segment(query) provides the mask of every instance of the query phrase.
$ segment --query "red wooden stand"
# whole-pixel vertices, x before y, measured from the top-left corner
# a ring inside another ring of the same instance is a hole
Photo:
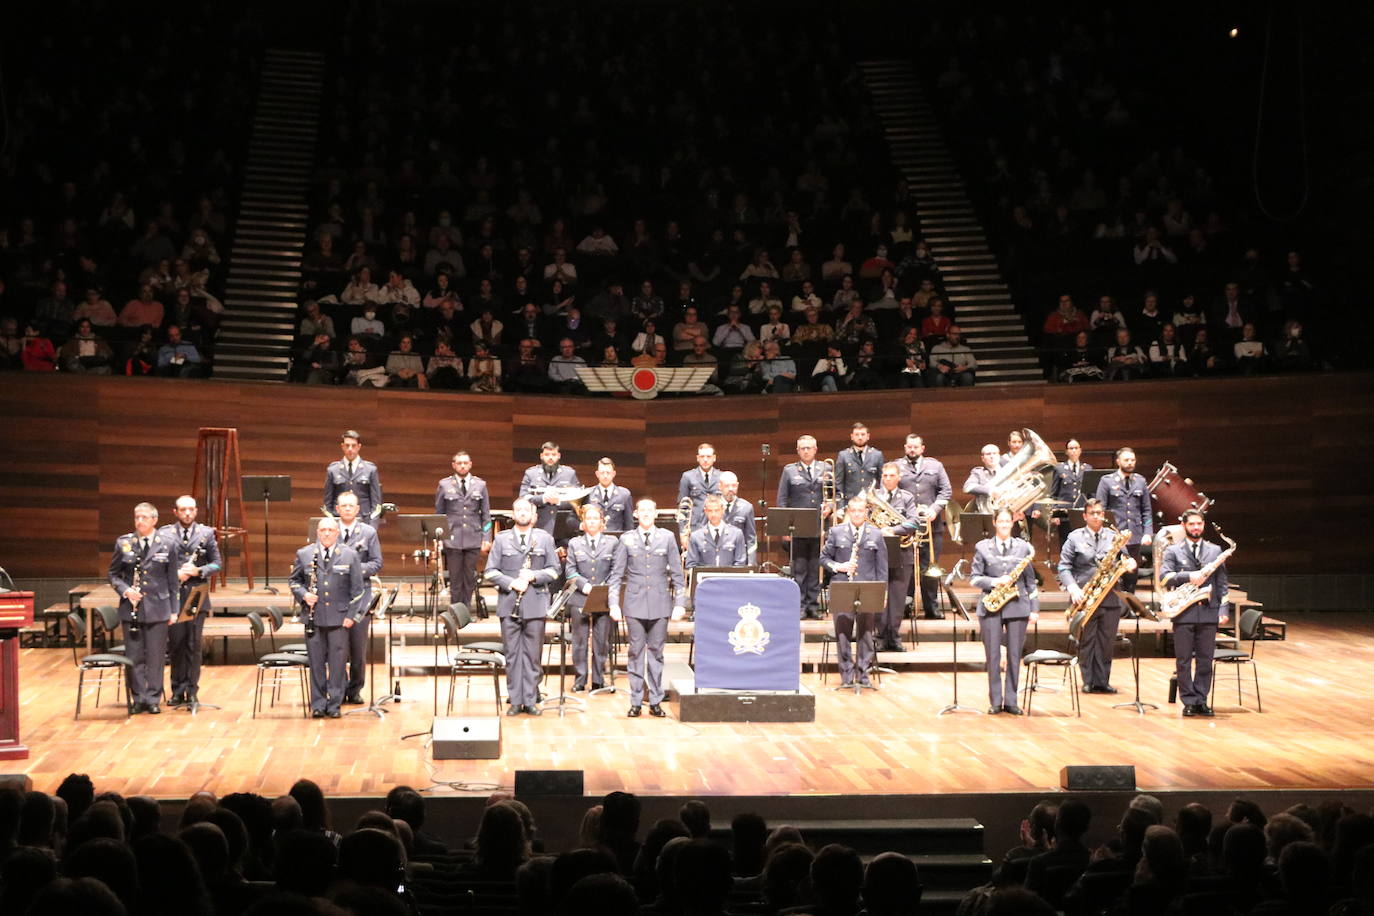
[[[19,705],[19,630],[34,623],[34,594],[30,592],[2,592],[0,596],[0,760],[25,759],[29,757],[29,750],[20,740]]]

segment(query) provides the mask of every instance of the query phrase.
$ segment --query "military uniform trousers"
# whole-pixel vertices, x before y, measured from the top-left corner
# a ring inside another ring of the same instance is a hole
[[[984,647],[989,688],[989,704],[994,707],[1017,705],[1019,689],[1019,677],[1026,633],[1029,621],[1027,617],[1005,618],[999,613],[986,615],[979,618],[980,636]],[[1005,661],[1005,675],[1000,669],[1004,644],[1006,648]]]
[[[538,703],[539,685],[542,678],[542,668],[541,655],[545,634],[546,617],[541,613],[534,617],[519,619],[509,616],[501,617],[501,629],[506,661],[508,703],[516,706],[533,706]]]
[[[869,683],[868,673],[874,662],[875,650],[873,631],[878,614],[856,614],[850,611],[833,613],[833,622],[837,645],[837,661],[842,685],[857,682],[868,687]]]
[[[792,566],[792,577],[798,584],[801,594],[801,612],[806,615],[813,615],[818,612],[820,587],[819,578],[819,555],[821,543],[820,538],[793,538],[791,558]]]
[[[911,590],[915,566],[903,563],[889,567],[886,608],[880,623],[878,637],[883,642],[900,642],[900,628],[905,615],[906,602]]]
[[[476,565],[481,554],[480,548],[461,549],[445,547],[445,562],[449,576],[450,601],[454,603],[462,603],[471,608],[477,583]]]
[[[368,614],[360,621],[355,622],[354,626],[347,629],[348,651],[347,656],[348,674],[345,691],[345,696],[360,696],[366,682],[370,627],[372,615]]]
[[[1114,645],[1122,611],[1119,597],[1113,601],[1113,596],[1107,598],[1084,627],[1080,636],[1079,655],[1080,669],[1085,687],[1109,687]],[[1113,602],[1111,606],[1107,606],[1108,600]]]
[[[1214,669],[1214,659],[1218,629],[1218,623],[1216,619],[1206,623],[1174,623],[1173,635],[1176,660],[1176,673],[1180,703],[1187,705],[1202,705],[1207,703],[1212,684]]]
[[[164,664],[168,642],[169,623],[165,621],[155,623],[143,622],[137,631],[132,630],[130,622],[126,620],[123,624],[126,653],[132,662],[129,674],[130,689],[135,703],[152,704],[160,703],[164,684]]]
[[[190,621],[168,625],[168,654],[171,671],[171,691],[173,696],[195,697],[198,691],[202,662],[202,637],[205,615],[203,610]]]
[[[342,626],[325,627],[317,625],[313,636],[306,636],[306,643],[310,670],[311,702],[312,712],[333,712],[339,710],[344,696],[347,679],[345,665],[349,649],[348,630]]]
[[[668,627],[668,618],[637,618],[626,615],[625,620],[628,633],[628,663],[629,697],[631,706],[642,705],[647,686],[648,702],[652,705],[661,703],[664,697],[662,679],[664,648]]]
[[[592,651],[591,686],[594,690],[604,686],[606,667],[612,629],[614,623],[608,613],[589,615],[578,609],[572,609],[570,613],[571,638],[573,642],[573,659],[576,687],[585,687],[588,682],[588,630],[591,630]]]

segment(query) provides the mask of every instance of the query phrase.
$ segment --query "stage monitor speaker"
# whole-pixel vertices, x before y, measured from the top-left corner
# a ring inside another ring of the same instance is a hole
[[[1132,765],[1072,765],[1061,768],[1060,779],[1061,788],[1072,791],[1132,791],[1136,789],[1135,771]]]
[[[584,772],[580,770],[517,770],[515,774],[515,794],[517,798],[558,795],[565,796],[582,796],[584,792]]]
[[[498,759],[501,755],[501,719],[497,716],[479,716],[475,717],[436,717],[433,721],[433,732],[432,749],[434,759]]]

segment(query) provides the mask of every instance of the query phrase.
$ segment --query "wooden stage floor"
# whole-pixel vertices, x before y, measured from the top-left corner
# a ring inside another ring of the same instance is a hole
[[[1224,668],[1217,694],[1217,719],[1186,719],[1165,702],[1171,660],[1147,657],[1142,663],[1143,698],[1162,707],[1143,716],[1111,705],[1131,699],[1130,663],[1118,659],[1112,677],[1120,696],[1083,696],[1083,718],[1071,716],[1067,694],[1038,693],[1033,718],[937,713],[951,698],[949,666],[908,669],[861,696],[824,689],[815,674],[803,679],[818,695],[814,724],[688,724],[677,721],[673,703],[667,719],[626,719],[624,696],[593,696],[587,713],[503,719],[503,758],[489,761],[432,761],[422,739],[400,738],[430,728],[432,681],[427,677],[403,678],[405,700],[380,721],[372,715],[310,721],[285,704],[256,720],[251,718],[254,666],[212,664],[203,671],[201,697],[226,709],[126,718],[120,706],[85,707],[81,721],[72,718],[76,678],[69,649],[23,649],[21,664],[22,737],[32,756],[0,766],[0,771],[30,773],[36,788],[52,791],[69,772],[88,772],[100,789],[178,799],[200,789],[281,794],[300,776],[312,777],[331,795],[380,795],[396,784],[429,786],[431,778],[471,786],[474,792],[511,784],[516,769],[583,769],[588,795],[619,789],[646,795],[875,795],[1027,792],[1055,789],[1064,764],[1134,764],[1143,791],[1374,788],[1374,619],[1368,614],[1288,615],[1289,639],[1260,643],[1257,655],[1265,712],[1257,713],[1248,687],[1244,709],[1237,705],[1233,669]],[[976,642],[959,646],[962,665],[959,696],[967,706],[986,707],[986,683]],[[491,715],[490,679],[477,678],[470,699],[458,714]],[[669,645],[669,660],[685,657],[686,645]]]

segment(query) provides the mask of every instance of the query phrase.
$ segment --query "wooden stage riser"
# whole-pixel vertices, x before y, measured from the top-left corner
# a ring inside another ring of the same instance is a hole
[[[1360,519],[1374,501],[1369,474],[1360,474],[1357,456],[1374,451],[1374,387],[1368,374],[1079,386],[1000,388],[653,401],[459,395],[187,380],[57,377],[18,373],[7,376],[0,411],[6,442],[0,458],[0,555],[17,579],[103,572],[115,537],[129,529],[133,504],[147,498],[162,508],[169,522],[173,500],[191,484],[198,426],[239,428],[245,474],[288,474],[294,479],[295,499],[273,509],[273,579],[280,579],[319,504],[325,463],[338,457],[338,432],[358,426],[367,438],[364,455],[379,464],[386,495],[406,512],[427,512],[453,450],[470,450],[498,505],[510,501],[522,469],[536,461],[538,444],[549,438],[561,442],[564,456],[589,482],[596,459],[609,453],[620,465],[620,482],[667,505],[676,502],[676,482],[702,440],[714,442],[722,466],[739,472],[745,498],[773,500],[780,467],[792,459],[796,435],[816,434],[824,457],[844,446],[854,419],[868,422],[875,445],[895,455],[906,432],[924,433],[932,455],[945,461],[957,488],[985,442],[1003,443],[1012,427],[1032,427],[1057,451],[1074,435],[1092,452],[1133,444],[1147,473],[1169,459],[1218,502],[1214,515],[1240,544],[1232,572],[1298,569],[1315,573],[1356,571],[1365,565]],[[262,547],[262,507],[249,505],[253,551]],[[760,461],[764,443],[773,453]]]

